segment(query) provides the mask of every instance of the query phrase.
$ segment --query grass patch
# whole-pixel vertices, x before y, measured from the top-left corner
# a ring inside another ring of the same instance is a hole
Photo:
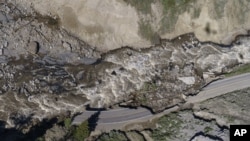
[[[158,35],[153,29],[149,21],[143,21],[143,20],[139,22],[139,34],[145,39],[149,40],[151,43],[156,44],[160,42],[160,37]]]
[[[158,87],[155,83],[151,82],[145,82],[141,89],[137,91],[136,101],[140,103],[140,104],[147,105],[147,104],[149,100],[147,96],[148,94],[152,94],[155,93]]]
[[[198,18],[199,18],[201,12],[201,8],[199,7],[195,7],[193,13],[192,14],[192,18],[195,18],[193,19]]]
[[[151,82],[145,82],[143,87],[142,90],[142,91],[146,92],[155,91],[157,89],[157,85],[155,83]]]
[[[240,66],[234,69],[233,70],[232,72],[225,74],[225,77],[229,77],[241,74],[245,73],[249,73],[250,71],[250,64],[246,64],[241,66]]]
[[[170,33],[170,32],[174,31],[176,22],[177,22],[178,18],[178,16],[186,11],[188,11],[192,16],[192,18],[196,18],[200,16],[201,8],[199,7],[194,7],[194,2],[195,4],[196,0],[124,0],[126,3],[134,7],[139,13],[144,14],[148,14],[152,16],[152,13],[151,4],[154,3],[158,2],[162,4],[163,8],[163,17],[161,20],[160,27],[157,32],[155,30],[157,29],[153,29],[151,25],[152,24],[151,22],[144,19],[141,19],[139,23],[139,34],[144,38],[150,41],[154,44],[158,44],[160,42],[160,38],[158,34],[156,33],[160,32],[162,34],[166,33],[166,32]]]
[[[150,40],[152,36],[154,33],[153,29],[152,28],[152,27],[148,21],[140,21],[139,24],[139,31],[140,35],[146,39]]]
[[[65,119],[64,120],[64,126],[67,130],[68,129],[71,127],[71,118],[67,118]]]
[[[233,116],[229,115],[230,116],[226,117],[229,123],[231,124],[235,122],[235,118]]]
[[[172,10],[178,11],[176,10],[182,11],[186,11],[188,7],[188,5],[189,7],[191,3],[195,3],[197,1],[195,0],[161,0],[162,5],[163,3],[164,9],[164,13],[168,13],[170,9],[171,10],[174,11]]]
[[[144,14],[151,14],[151,4],[155,1],[153,0],[124,0],[124,1],[137,9],[137,11],[138,11]]]
[[[212,18],[218,19],[222,18],[224,14],[224,8],[226,4],[228,1],[226,0],[217,0],[213,2],[214,4],[214,11],[217,13],[215,14],[210,15],[214,17]]]
[[[38,13],[36,13],[36,15],[35,19],[39,20],[37,21],[43,23],[49,27],[49,28],[56,29],[60,26],[60,21],[58,17],[56,18],[54,18],[50,16],[45,16]]]
[[[207,134],[213,130],[211,127],[207,126],[204,128],[204,133]]]
[[[96,140],[99,141],[128,141],[128,139],[123,132],[113,130],[108,133],[103,134]]]
[[[161,25],[160,29],[161,33],[170,32],[172,32],[174,29],[176,23],[178,19],[178,15],[179,15],[190,9],[188,8],[195,8],[191,5],[197,1],[195,0],[161,0],[162,6],[163,4],[163,9],[164,17],[162,18]],[[200,10],[198,9],[194,12],[197,12],[195,15],[198,16],[199,16],[199,13],[198,13]]]
[[[180,119],[177,114],[176,114],[173,113],[166,116],[160,118],[157,124],[159,124],[159,127],[154,130],[153,130],[151,135],[154,140],[160,141],[164,141],[171,140],[171,138],[176,136],[179,132],[181,127],[182,122],[183,123]]]

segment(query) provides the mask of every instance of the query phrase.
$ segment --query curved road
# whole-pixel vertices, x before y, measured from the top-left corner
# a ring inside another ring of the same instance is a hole
[[[187,98],[187,103],[195,103],[199,102],[212,98],[228,93],[233,91],[243,89],[249,87],[250,87],[250,73],[245,73],[247,74],[243,74],[227,78],[216,81],[203,88],[200,92],[200,93],[195,96],[194,96]]]
[[[194,96],[191,96],[186,99],[186,104],[201,102],[208,99],[212,98],[237,90],[245,88],[250,87],[250,73],[240,75],[231,77],[219,80],[212,83],[203,88],[200,93]],[[99,116],[98,125],[103,127],[101,128],[105,128],[105,126],[113,125],[114,127],[116,124],[127,123],[133,121],[150,118],[157,115],[153,115],[149,110],[140,107],[140,108],[135,109],[123,108],[106,111],[101,111]],[[85,111],[80,115],[76,116],[73,121],[72,124],[79,124],[85,120],[86,120],[92,115],[98,111]],[[160,112],[161,115],[166,114],[167,114],[178,109],[180,107],[175,106],[175,107],[168,109],[161,113]]]

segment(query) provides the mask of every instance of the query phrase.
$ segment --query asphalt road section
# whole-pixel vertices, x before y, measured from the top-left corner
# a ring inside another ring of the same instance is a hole
[[[247,74],[243,74],[227,78],[219,80],[216,81],[210,84],[201,90],[197,95],[190,97],[187,98],[187,102],[185,103],[195,103],[210,99],[227,93],[237,90],[243,89],[249,87],[250,87],[250,73],[245,73]]]
[[[245,73],[247,74],[243,74],[236,76],[219,80],[212,83],[203,88],[200,93],[194,96],[191,96],[187,98],[186,104],[188,104],[200,102],[228,93],[233,91],[250,87],[250,73]],[[113,125],[114,126],[117,124],[127,123],[132,121],[136,121],[144,119],[148,119],[158,115],[153,115],[150,111],[144,108],[138,107],[140,108],[135,109],[123,108],[105,111],[101,111],[100,116],[99,114],[98,126],[102,127],[102,129],[109,128]],[[80,115],[75,117],[72,124],[79,124],[85,120],[86,120],[92,115],[98,111],[85,111]],[[178,109],[178,106],[168,109],[161,113],[159,114],[167,114]]]

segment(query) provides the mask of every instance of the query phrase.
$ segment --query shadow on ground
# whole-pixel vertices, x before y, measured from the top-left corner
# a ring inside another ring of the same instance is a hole
[[[32,127],[28,133],[24,134],[19,130],[15,128],[5,128],[6,123],[4,121],[0,121],[0,140],[3,141],[18,141],[22,140],[29,141],[33,141],[42,136],[46,133],[46,130],[50,129],[56,122],[57,124],[57,118],[52,118],[54,119],[46,119],[41,122],[38,124]]]

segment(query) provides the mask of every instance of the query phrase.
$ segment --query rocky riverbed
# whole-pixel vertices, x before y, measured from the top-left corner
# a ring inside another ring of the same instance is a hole
[[[75,114],[84,111],[86,103],[92,108],[111,108],[119,105],[136,107],[137,106],[144,106],[149,108],[154,112],[160,112],[165,109],[184,103],[187,96],[196,94],[205,85],[215,79],[221,74],[228,72],[234,67],[236,67],[240,64],[245,64],[250,62],[250,41],[248,36],[240,36],[230,45],[221,45],[208,42],[201,42],[196,38],[194,34],[186,34],[170,40],[161,39],[159,43],[147,48],[140,49],[131,47],[125,47],[105,52],[101,52],[98,48],[89,45],[60,27],[60,21],[57,17],[43,16],[37,13],[32,9],[25,9],[9,1],[0,1],[0,8],[0,51],[0,119],[4,128],[14,128],[19,130],[24,134],[28,132],[33,125],[44,119],[52,118],[65,113]]]

